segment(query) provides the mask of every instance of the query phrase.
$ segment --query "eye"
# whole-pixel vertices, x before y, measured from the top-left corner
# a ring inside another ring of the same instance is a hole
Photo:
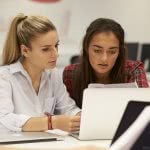
[[[59,44],[58,42],[55,46],[55,48],[58,48]]]
[[[43,48],[42,51],[47,52],[45,51],[49,51],[49,48]]]
[[[111,54],[115,54],[117,52],[114,50],[108,52]]]
[[[98,49],[94,49],[95,54],[96,53],[100,53],[102,51]]]

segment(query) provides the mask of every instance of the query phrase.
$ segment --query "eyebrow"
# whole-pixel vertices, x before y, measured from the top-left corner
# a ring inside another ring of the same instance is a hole
[[[104,48],[102,46],[96,45],[91,45],[94,47],[99,48]],[[110,49],[118,49],[120,47],[115,46],[113,47],[108,48]]]
[[[53,45],[42,45],[44,46],[40,46],[43,47],[51,47]],[[61,41],[57,41],[56,44],[57,44]]]

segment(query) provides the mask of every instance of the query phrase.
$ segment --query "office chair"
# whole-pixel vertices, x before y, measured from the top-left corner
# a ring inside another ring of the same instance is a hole
[[[137,42],[127,42],[126,44],[128,51],[128,59],[133,60],[137,60],[138,58],[138,57],[139,43]]]
[[[73,55],[70,59],[70,64],[74,64],[79,63],[80,59],[80,56],[78,55]]]
[[[150,43],[146,43],[148,44],[142,44],[142,49],[141,56],[141,60],[144,64],[145,70],[148,72],[150,72]]]

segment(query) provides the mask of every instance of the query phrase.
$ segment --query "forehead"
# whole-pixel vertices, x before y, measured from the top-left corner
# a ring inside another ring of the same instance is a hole
[[[98,33],[93,36],[90,43],[93,44],[100,44],[104,45],[102,44],[107,45],[105,44],[110,45],[114,46],[119,45],[119,41],[115,34],[112,32],[101,32],[103,33]]]
[[[35,45],[39,46],[48,45],[52,45],[56,43],[57,41],[58,43],[58,36],[57,31],[53,30],[51,31],[49,31],[49,32],[37,35],[38,36],[31,41],[31,45],[37,44]]]

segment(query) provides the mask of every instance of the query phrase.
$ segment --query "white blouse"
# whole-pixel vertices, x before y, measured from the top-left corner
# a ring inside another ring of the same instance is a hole
[[[0,132],[3,130],[21,131],[22,127],[29,118],[33,117],[37,117],[44,116],[44,112],[48,112],[51,114],[63,114],[74,115],[80,111],[80,110],[75,104],[74,100],[71,99],[68,94],[66,90],[66,88],[59,73],[57,69],[47,70],[43,72],[41,79],[40,87],[39,89],[38,96],[34,89],[30,77],[20,62],[21,61],[19,61],[15,63],[10,65],[0,67]]]

